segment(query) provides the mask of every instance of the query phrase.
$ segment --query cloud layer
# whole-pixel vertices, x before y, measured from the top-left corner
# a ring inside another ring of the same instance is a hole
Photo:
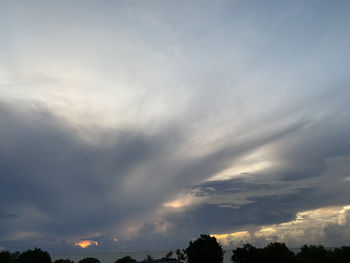
[[[284,240],[296,246],[304,242],[308,232],[313,234],[310,242],[338,245],[349,237],[349,216],[343,207],[349,204],[350,167],[349,54],[348,17],[349,3],[340,1],[336,3],[300,2],[283,5],[278,2],[242,4],[223,1],[217,4],[186,1],[175,4],[154,2],[124,3],[63,2],[57,6],[38,1],[38,6],[5,2],[0,24],[2,28],[0,62],[0,248],[22,250],[37,246],[57,252],[80,250],[75,244],[85,240],[99,245],[84,248],[99,251],[166,249],[186,246],[188,241],[202,233],[231,235],[223,241],[228,245],[238,244],[242,239],[260,244],[273,240]],[[289,232],[297,220],[298,232]],[[341,232],[341,239],[333,238]],[[274,234],[265,234],[269,228]],[[312,224],[318,225],[315,232]]]

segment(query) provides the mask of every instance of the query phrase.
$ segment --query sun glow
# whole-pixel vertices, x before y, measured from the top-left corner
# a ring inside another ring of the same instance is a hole
[[[185,208],[184,207],[196,204],[202,201],[203,199],[203,197],[197,197],[190,194],[185,194],[176,199],[175,200],[164,203],[163,202],[163,207],[175,209]]]
[[[255,173],[260,172],[273,166],[274,164],[270,156],[273,150],[270,146],[266,146],[246,155],[236,160],[237,161],[231,165],[233,166],[226,168],[228,169],[223,170],[209,178],[207,181],[226,180],[237,177],[243,176],[250,173]]]
[[[219,239],[222,238],[226,238],[228,236],[235,236],[237,237],[241,236],[245,236],[249,235],[249,232],[247,231],[238,231],[240,232],[235,232],[227,234],[214,234],[210,236],[212,236]]]
[[[175,200],[170,202],[164,203],[165,208],[166,207],[175,208],[179,208],[183,206],[183,205],[179,200]]]
[[[78,246],[82,248],[86,248],[92,246],[98,246],[98,242],[97,241],[89,240],[85,240],[75,243],[75,246]]]
[[[226,238],[230,236],[233,237],[237,237],[237,238],[241,237],[241,238],[245,237],[249,237],[250,235],[248,231],[238,231],[240,232],[235,232],[227,234],[213,234],[210,236],[217,238],[217,239],[221,239]]]
[[[225,234],[213,234],[210,236],[214,237],[221,243],[225,246],[229,246],[229,244],[232,239],[239,240],[246,240],[246,241],[251,237],[249,232],[247,231],[238,231],[240,232],[236,232]]]

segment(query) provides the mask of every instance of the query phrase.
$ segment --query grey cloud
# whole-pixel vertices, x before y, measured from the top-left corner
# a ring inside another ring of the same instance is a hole
[[[166,246],[181,244],[202,232],[226,232],[293,219],[298,211],[348,203],[350,140],[348,52],[349,3],[343,0],[336,3],[302,2],[285,5],[278,2],[263,4],[258,1],[245,4],[222,1],[218,4],[189,2],[183,3],[115,3],[101,4],[81,2],[18,4],[9,1],[4,4],[0,23],[3,33],[1,37],[0,87],[1,99],[8,102],[0,105],[0,246],[26,249],[31,245],[70,249],[69,238],[94,238],[101,243],[101,249],[156,247],[156,243]],[[243,157],[266,148],[261,159],[271,161],[271,166],[260,171],[231,175],[241,177],[219,182],[203,182],[212,176],[240,163]],[[177,212],[169,212],[161,205],[176,198],[184,191],[196,197],[205,197],[204,201]],[[133,240],[122,237],[120,243],[114,244],[110,235],[120,232],[130,222],[141,221],[143,225]],[[94,126],[105,112],[111,119],[125,118],[114,128]],[[164,233],[159,232],[153,219],[160,209],[165,223],[172,223]],[[87,129],[58,116],[76,119],[95,115]],[[337,232],[337,228],[329,227],[326,233]],[[46,106],[32,102],[42,99]]]
[[[350,231],[350,211],[346,211],[343,220],[343,222],[337,223],[328,224],[323,230],[324,238],[324,242],[326,245],[333,246],[343,246],[347,244],[349,239]]]
[[[154,246],[147,239],[170,240],[162,243],[164,247],[176,244],[183,245],[192,237],[204,232],[218,233],[231,232],[260,225],[279,223],[292,220],[299,211],[330,205],[346,204],[349,199],[346,182],[348,158],[344,154],[348,153],[348,143],[334,143],[334,139],[345,142],[348,118],[342,118],[343,125],[334,124],[334,129],[329,132],[324,123],[311,139],[307,136],[315,126],[305,121],[280,126],[266,124],[266,132],[259,131],[243,138],[228,141],[216,149],[198,157],[183,154],[183,143],[187,141],[189,127],[178,125],[165,126],[155,133],[149,133],[139,130],[97,130],[98,139],[91,141],[81,136],[80,131],[40,106],[34,107],[20,107],[1,104],[0,122],[5,124],[0,132],[1,148],[1,195],[0,204],[2,212],[0,220],[7,224],[1,231],[3,241],[10,247],[23,247],[29,242],[28,237],[9,240],[19,230],[30,237],[32,243],[58,250],[73,249],[65,240],[77,236],[91,238],[91,233],[101,233],[93,238],[103,244],[103,249],[124,248],[132,246],[141,248],[144,243]],[[269,144],[281,144],[277,160],[288,160],[280,170],[267,168],[259,174],[242,174],[240,178],[221,181],[202,182],[231,164],[234,159]],[[164,220],[172,225],[163,233],[158,233],[150,215],[165,202],[170,200],[185,189],[194,196],[208,198],[202,203],[188,208],[183,212],[162,215]],[[129,218],[138,218],[145,223],[134,240],[124,239],[118,245],[111,240],[111,233],[117,233]],[[312,154],[318,141],[321,145],[316,155]],[[288,140],[295,142],[287,148],[282,147]],[[323,165],[314,170],[316,163]],[[291,173],[296,179],[290,180]]]
[[[209,228],[212,233],[229,233],[248,229],[254,226],[274,224],[289,221],[295,218],[296,213],[309,207],[307,205],[303,206],[300,200],[306,200],[313,190],[314,189],[303,189],[294,193],[275,195],[268,195],[256,197],[249,197],[250,203],[241,205],[235,208],[227,207],[223,207],[219,204],[204,204],[198,206],[192,210],[186,212],[183,216],[183,228],[186,224],[189,229],[194,231],[197,235],[202,232],[207,232]]]
[[[242,174],[237,178],[219,181],[211,181],[194,186],[188,189],[188,193],[198,197],[205,197],[204,203],[187,209],[178,220],[182,222],[179,228],[189,227],[197,235],[210,229],[211,233],[228,233],[255,228],[265,225],[278,224],[294,220],[298,212],[316,209],[323,207],[343,205],[349,204],[350,197],[349,190],[349,155],[342,155],[349,152],[348,143],[329,146],[330,151],[326,150],[328,146],[324,146],[322,151],[315,156],[311,155],[314,149],[307,144],[296,144],[290,147],[295,147],[302,156],[295,157],[289,156],[291,162],[300,169],[295,171],[293,167],[284,166],[284,170],[280,171],[266,169],[260,174]],[[334,139],[344,140],[343,135],[347,135],[341,126],[338,138],[324,136],[316,137],[313,141],[319,140],[321,144],[327,145],[332,144]],[[321,234],[311,242],[331,244],[333,239],[325,240]],[[324,230],[331,236],[333,230],[340,228],[337,224],[334,228],[330,226]],[[297,177],[293,180],[286,180],[285,176],[293,173]],[[302,240],[291,240],[287,241],[295,245],[301,245]],[[262,244],[268,240],[255,238],[253,241]],[[309,169],[316,163],[323,164],[317,169]],[[344,238],[336,244],[339,244],[344,241],[347,234],[344,230]],[[318,134],[329,133],[325,129]],[[272,177],[269,173],[275,174]],[[307,174],[304,170],[309,170]],[[333,231],[336,236],[337,231]]]
[[[21,235],[29,235],[30,239],[45,243],[49,236],[57,236],[57,240],[63,239],[84,233],[97,232],[108,236],[111,229],[116,229],[129,218],[142,215],[156,209],[163,203],[184,189],[187,185],[202,181],[224,168],[233,159],[245,153],[297,130],[303,125],[298,124],[285,128],[277,129],[273,133],[254,137],[248,142],[230,142],[222,147],[199,158],[183,157],[176,154],[176,150],[183,139],[183,130],[171,126],[165,127],[154,135],[140,131],[120,130],[100,131],[98,142],[88,142],[80,136],[79,131],[69,124],[40,106],[32,107],[25,106],[21,107],[1,104],[0,122],[4,124],[0,134],[1,146],[1,208],[5,213],[17,215],[13,218],[8,218],[3,243],[17,231],[21,241]],[[198,224],[204,226],[208,224],[206,222]],[[198,209],[199,214],[204,213]]]
[[[145,134],[141,134],[134,131],[123,131],[116,134],[106,134],[110,141],[107,145],[95,145],[82,141],[68,124],[42,109],[38,109],[33,113],[32,109],[18,110],[12,107],[2,105],[0,119],[2,126],[0,134],[1,146],[1,199],[0,204],[6,220],[9,214],[16,214],[15,219],[6,223],[6,228],[16,228],[25,231],[32,231],[43,232],[45,236],[56,235],[60,236],[71,235],[88,231],[98,231],[122,221],[134,213],[139,213],[158,205],[151,202],[157,200],[157,194],[163,190],[161,186],[158,193],[150,193],[141,189],[139,193],[131,193],[124,189],[124,179],[133,168],[141,165],[162,152],[170,142],[167,137],[169,133],[151,138]],[[133,202],[133,195],[138,195],[137,202]]]

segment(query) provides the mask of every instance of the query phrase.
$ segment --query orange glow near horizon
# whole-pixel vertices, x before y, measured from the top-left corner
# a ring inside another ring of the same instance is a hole
[[[78,246],[82,248],[86,248],[92,246],[98,246],[98,242],[97,241],[89,240],[85,240],[75,243],[75,246]]]
[[[213,234],[209,236],[215,237],[218,241],[219,242],[225,246],[229,246],[230,244],[230,240],[234,239],[237,240],[243,240],[248,241],[251,237],[250,233],[247,231],[240,231],[231,233],[223,234]]]
[[[176,201],[173,201],[165,203],[164,204],[165,207],[175,208],[179,208],[183,206],[183,204],[178,200],[174,200]]]
[[[196,197],[190,194],[181,194],[183,195],[179,195],[178,198],[174,199],[174,200],[163,203],[163,205],[162,206],[166,208],[176,209],[180,209],[189,206],[194,205],[202,201],[203,199],[203,197]]]
[[[249,236],[249,232],[247,231],[238,231],[240,232],[236,232],[225,234],[212,234],[211,236],[216,238],[218,239],[227,238],[228,236],[235,237],[245,237]]]

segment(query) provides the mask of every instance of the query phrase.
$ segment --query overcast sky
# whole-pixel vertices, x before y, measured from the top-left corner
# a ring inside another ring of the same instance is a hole
[[[308,243],[331,246],[346,245],[350,237],[350,51],[350,1],[312,1],[0,1],[0,249],[25,250],[37,246],[53,252],[162,250],[186,247],[189,241],[203,233],[215,235],[228,248],[247,242],[260,246],[272,241],[282,241],[293,247]]]

